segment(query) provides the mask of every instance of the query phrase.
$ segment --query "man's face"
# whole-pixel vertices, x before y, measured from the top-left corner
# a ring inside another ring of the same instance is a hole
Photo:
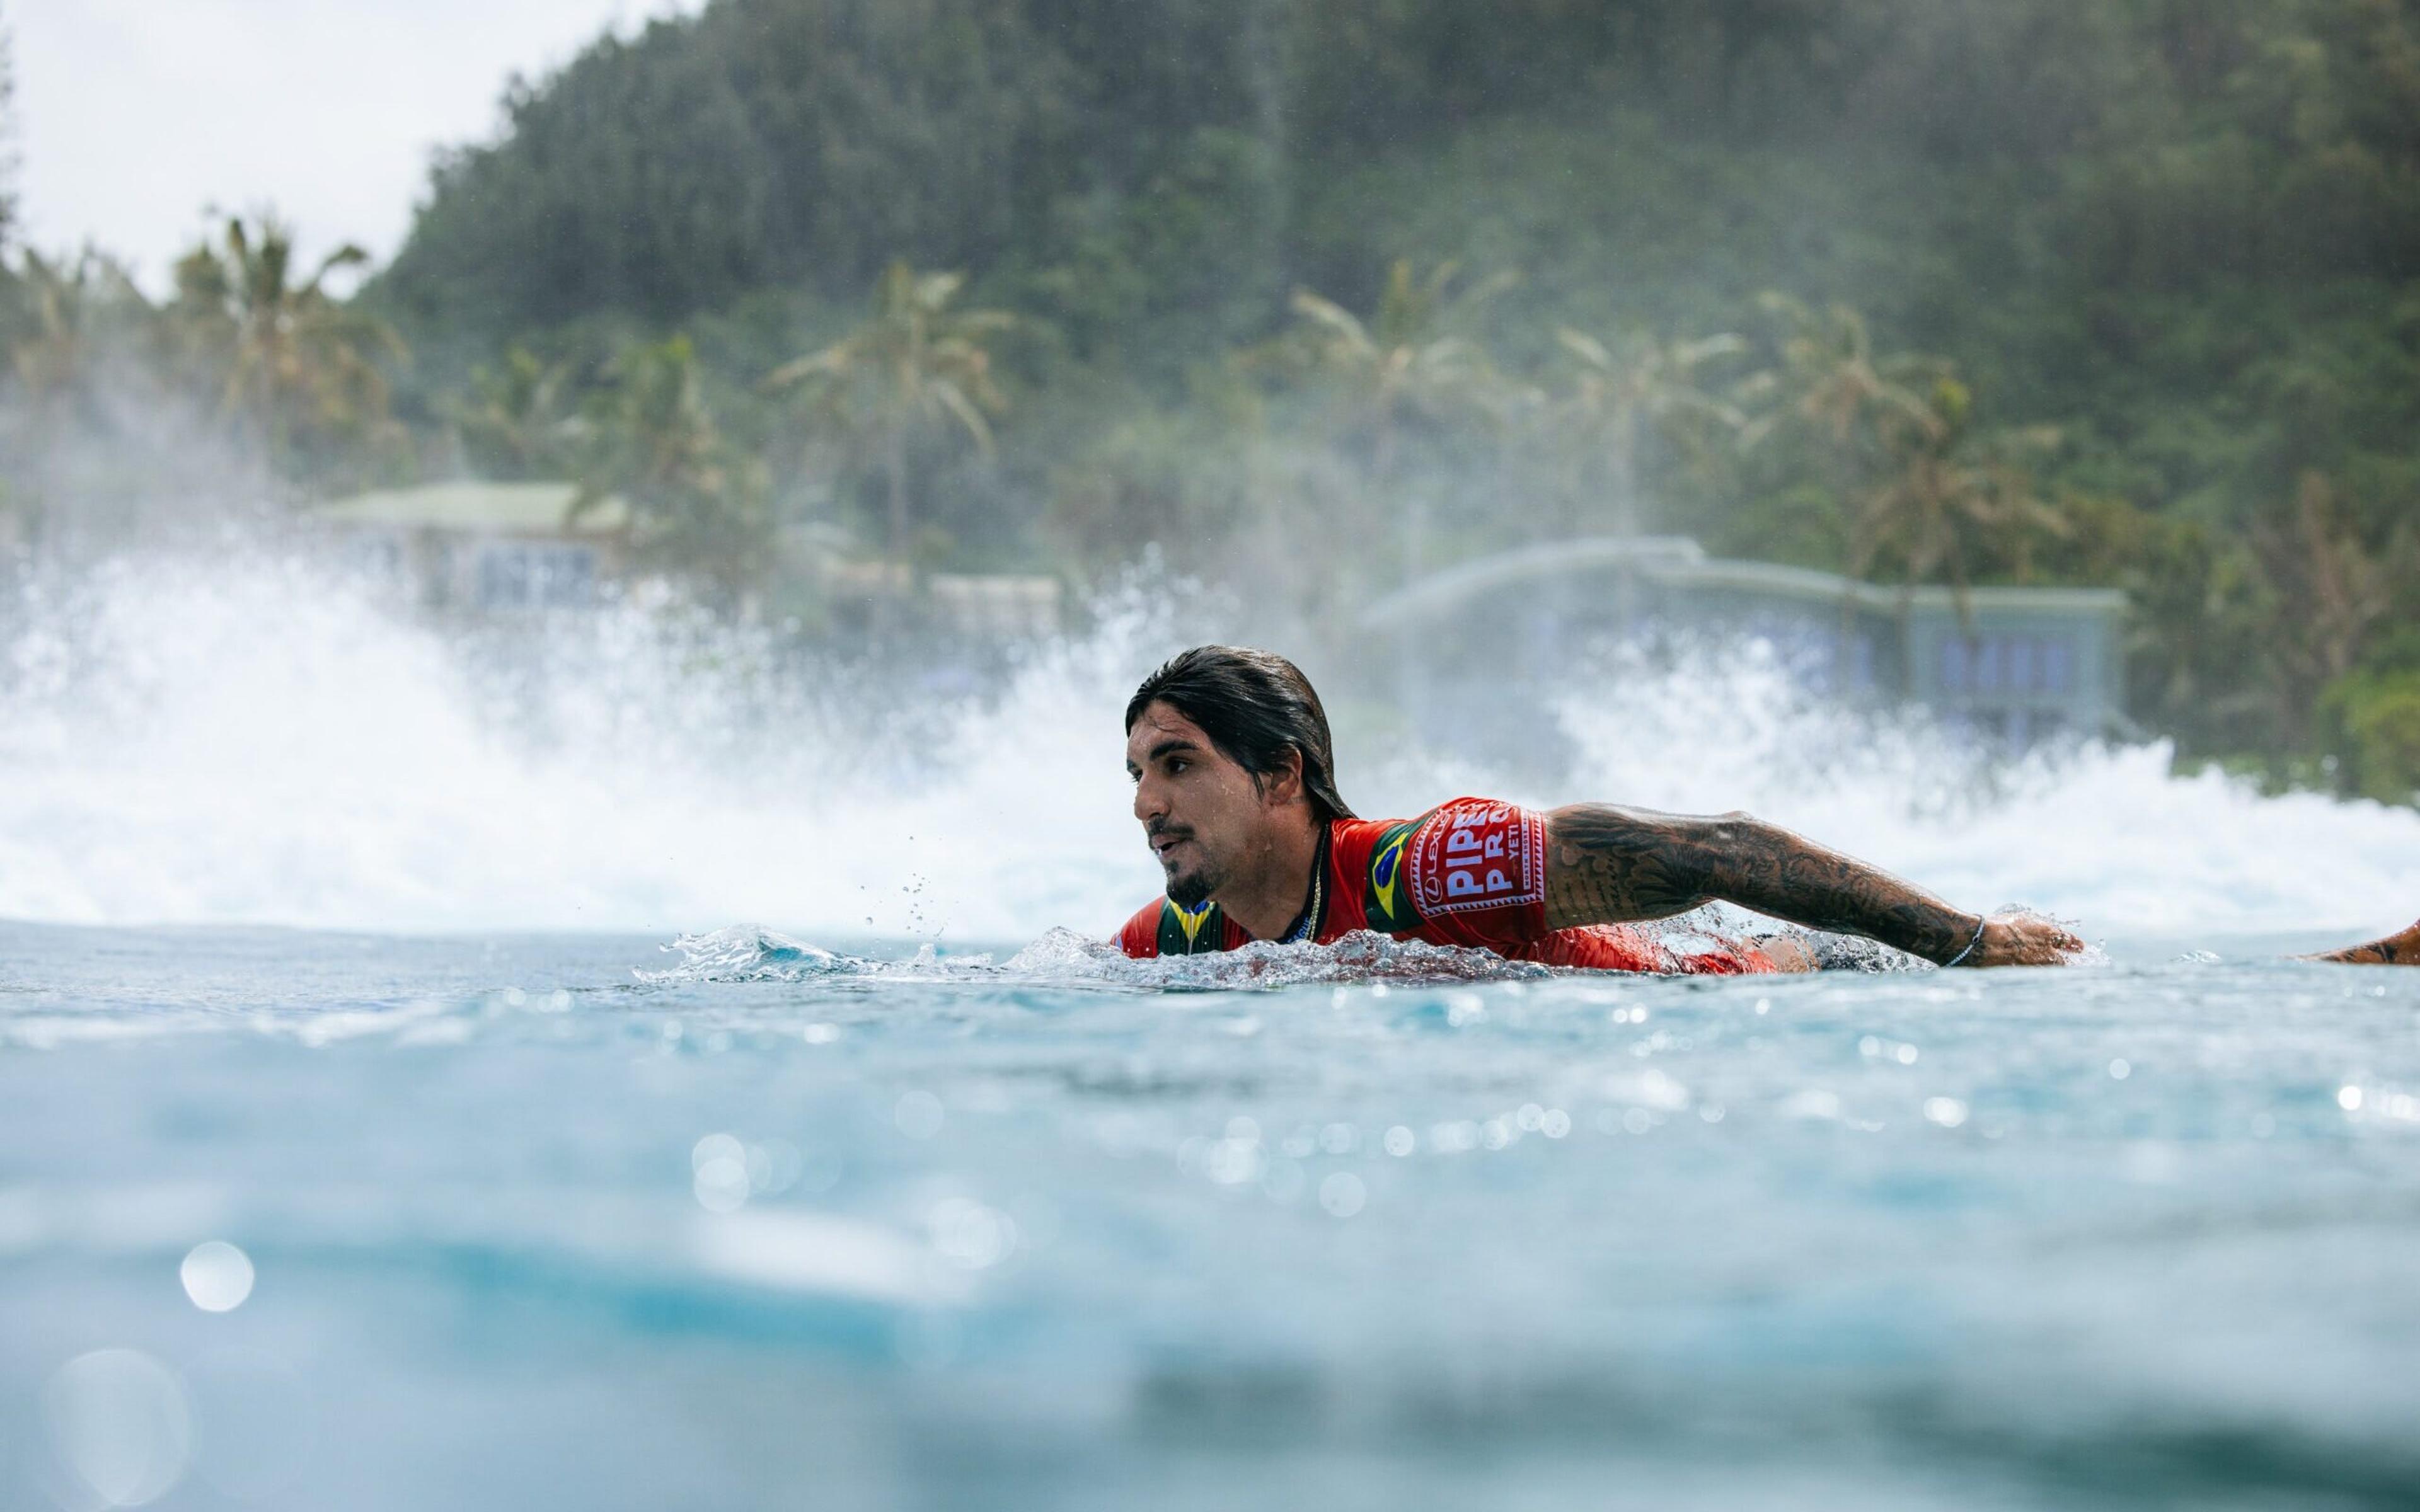
[[[1165,872],[1169,897],[1191,909],[1218,892],[1254,850],[1264,847],[1277,814],[1272,804],[1245,768],[1220,751],[1200,727],[1164,702],[1148,704],[1128,734],[1126,766],[1137,784],[1133,810]]]

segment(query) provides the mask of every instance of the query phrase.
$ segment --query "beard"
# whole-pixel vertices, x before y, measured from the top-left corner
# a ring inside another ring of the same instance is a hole
[[[1227,880],[1213,858],[1202,850],[1197,839],[1188,831],[1181,831],[1182,838],[1195,841],[1198,863],[1191,871],[1181,873],[1172,868],[1167,868],[1167,896],[1181,907],[1188,911],[1199,909]]]
[[[1166,890],[1169,898],[1188,912],[1199,909],[1217,889],[1217,881],[1205,872],[1198,871],[1180,877],[1171,878]]]

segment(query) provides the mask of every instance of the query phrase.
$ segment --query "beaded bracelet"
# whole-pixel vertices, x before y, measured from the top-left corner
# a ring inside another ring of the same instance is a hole
[[[1981,943],[1989,921],[1988,917],[1980,921],[1973,936],[1964,948],[1955,956],[1944,964],[1943,969],[1957,967],[1970,956]]]

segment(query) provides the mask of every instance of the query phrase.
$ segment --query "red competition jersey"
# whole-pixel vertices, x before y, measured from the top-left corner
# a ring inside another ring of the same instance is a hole
[[[1463,796],[1411,821],[1334,820],[1329,825],[1317,903],[1307,937],[1324,945],[1362,929],[1436,944],[1484,949],[1512,959],[1560,966],[1651,973],[1742,974],[1775,970],[1760,950],[1736,945],[1683,955],[1631,926],[1608,925],[1550,931],[1545,926],[1545,826],[1543,813],[1487,799]],[[1129,957],[1192,954],[1237,949],[1251,938],[1213,902],[1188,912],[1164,897],[1140,910],[1118,933],[1118,944]]]

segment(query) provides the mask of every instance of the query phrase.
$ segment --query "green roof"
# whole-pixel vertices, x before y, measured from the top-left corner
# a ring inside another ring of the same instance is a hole
[[[567,518],[580,489],[570,481],[513,482],[458,482],[370,491],[319,504],[312,511],[317,517],[339,524],[482,533],[543,535],[614,533],[626,530],[631,519],[627,506],[621,499],[610,496],[582,513],[575,523]]]

